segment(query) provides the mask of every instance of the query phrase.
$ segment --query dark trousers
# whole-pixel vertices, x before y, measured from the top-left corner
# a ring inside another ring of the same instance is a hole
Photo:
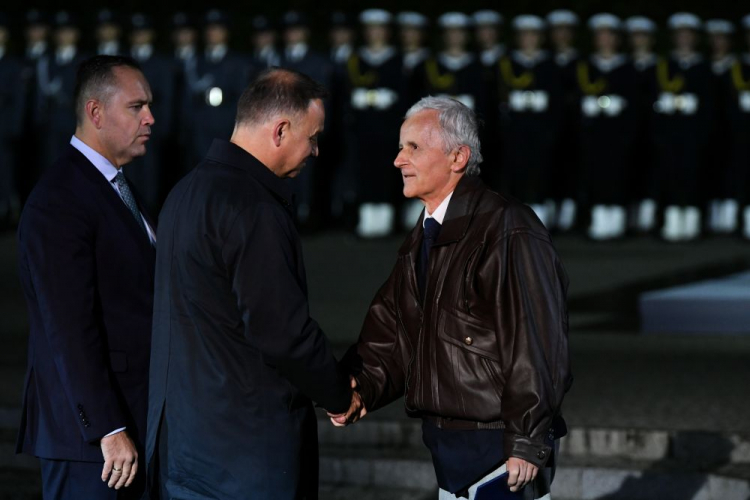
[[[103,463],[77,462],[72,461],[40,459],[44,500],[137,500],[141,498],[143,493],[143,477],[138,477],[145,475],[145,468],[139,464],[139,471],[134,482],[130,487],[117,490],[108,487],[101,479]]]

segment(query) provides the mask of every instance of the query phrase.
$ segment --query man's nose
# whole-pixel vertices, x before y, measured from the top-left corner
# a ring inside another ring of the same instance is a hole
[[[145,116],[143,117],[143,121],[144,125],[152,126],[155,123],[155,119],[150,109],[150,107],[145,107]]]

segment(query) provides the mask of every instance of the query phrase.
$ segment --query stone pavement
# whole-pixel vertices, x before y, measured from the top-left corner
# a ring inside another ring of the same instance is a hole
[[[710,239],[687,245],[668,245],[652,239],[638,239],[596,245],[577,236],[555,238],[571,280],[569,296],[572,358],[575,382],[563,408],[572,433],[563,443],[563,460],[556,484],[556,498],[647,499],[749,499],[750,458],[750,335],[720,336],[697,335],[647,336],[638,334],[637,298],[642,292],[730,274],[750,268],[750,244],[727,238]],[[406,418],[398,402],[347,429],[333,429],[321,419],[321,499],[358,498],[366,500],[435,498],[430,462],[419,437],[418,423]],[[304,239],[312,312],[340,352],[355,340],[370,300],[391,269],[401,238],[364,242],[344,234],[330,233]],[[26,323],[25,308],[15,273],[15,247],[13,235],[0,235],[0,377],[0,498],[31,499],[38,489],[33,460],[11,456],[25,364]]]

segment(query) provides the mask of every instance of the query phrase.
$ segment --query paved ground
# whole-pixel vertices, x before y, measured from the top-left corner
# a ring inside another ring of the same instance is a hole
[[[710,239],[687,245],[668,245],[652,239],[639,239],[597,245],[579,237],[568,236],[555,239],[571,279],[569,298],[571,317],[571,343],[575,385],[565,403],[565,414],[571,425],[578,428],[651,429],[674,431],[709,431],[750,436],[750,399],[748,391],[750,376],[750,335],[721,336],[689,335],[646,336],[638,334],[637,297],[641,292],[750,269],[750,244],[727,238]],[[320,322],[338,350],[355,341],[368,303],[392,267],[401,238],[365,242],[337,232],[304,239],[312,314]],[[0,234],[0,378],[0,410],[18,408],[25,364],[26,316],[16,274],[14,236]],[[397,403],[371,418],[396,419],[403,413]],[[0,484],[11,479],[6,475],[0,474]]]

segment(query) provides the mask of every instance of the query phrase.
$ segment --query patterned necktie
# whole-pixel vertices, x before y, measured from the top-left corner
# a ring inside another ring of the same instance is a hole
[[[418,272],[417,276],[420,295],[423,301],[425,292],[430,250],[437,239],[441,228],[441,224],[431,217],[424,220],[424,224],[423,237],[419,259]]]
[[[118,188],[124,202],[133,215],[140,226],[150,241],[150,237],[147,230],[141,214],[138,208],[133,195],[130,189],[127,181],[122,171],[119,171],[115,177],[114,181]]]

